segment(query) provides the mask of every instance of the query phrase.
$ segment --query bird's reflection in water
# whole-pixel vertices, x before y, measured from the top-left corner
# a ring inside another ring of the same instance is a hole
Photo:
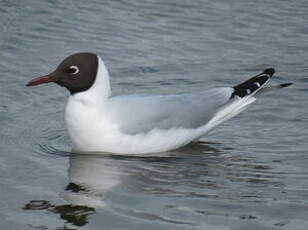
[[[60,197],[64,198],[70,204],[60,205],[56,205],[52,204],[48,201],[42,200],[32,200],[23,207],[24,210],[46,210],[60,215],[60,218],[73,225],[80,227],[86,225],[88,222],[88,216],[94,214],[97,207],[102,207],[105,205],[104,200],[104,195],[114,187],[121,183],[121,179],[125,171],[123,167],[119,165],[120,162],[108,155],[92,155],[72,154],[70,157],[68,174],[70,182],[66,187],[64,191],[60,193]]]
[[[92,214],[96,212],[94,208],[85,206],[69,204],[63,205],[52,205],[49,201],[43,200],[33,200],[26,204],[23,208],[25,210],[45,210],[49,211],[53,213],[59,214],[61,219],[65,220],[66,222],[79,227],[86,225],[88,222],[87,217]],[[35,228],[49,229],[45,226],[35,226]],[[57,228],[57,230],[66,229],[66,225],[62,228]]]
[[[105,206],[104,197],[105,195],[124,180],[125,174],[125,167],[118,161],[107,155],[89,155],[75,154],[70,157],[70,163],[68,172],[69,176],[70,182],[66,188],[65,192],[61,193],[61,197],[75,205],[78,205],[96,208]]]
[[[87,225],[89,216],[95,213],[97,208],[108,206],[108,202],[107,195],[120,185],[133,184],[143,168],[148,166],[155,171],[154,167],[161,164],[170,164],[170,169],[173,168],[172,164],[187,159],[195,154],[216,154],[220,151],[204,143],[195,143],[188,146],[172,152],[149,155],[127,156],[104,154],[72,154],[70,157],[68,175],[70,181],[63,192],[59,195],[70,204],[62,205],[54,205],[47,201],[41,200],[34,200],[25,205],[23,209],[28,210],[47,210],[53,213],[59,214],[61,219],[65,220],[65,222],[74,225],[68,229]],[[62,228],[56,229],[67,229],[66,225]]]

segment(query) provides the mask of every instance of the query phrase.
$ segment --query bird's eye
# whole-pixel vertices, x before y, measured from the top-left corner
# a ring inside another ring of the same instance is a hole
[[[79,73],[79,68],[76,66],[70,66],[68,70],[69,73],[74,75],[78,73]]]

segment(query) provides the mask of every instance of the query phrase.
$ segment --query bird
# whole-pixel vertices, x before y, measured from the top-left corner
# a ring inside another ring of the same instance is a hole
[[[102,59],[98,54],[87,52],[79,52],[66,57],[57,67],[54,71],[49,74],[32,79],[26,86],[33,86],[52,82],[67,89],[70,94],[65,111],[65,119],[72,146],[72,152],[81,153],[145,154],[171,151],[197,141],[223,122],[233,117],[245,109],[256,100],[255,95],[270,87],[265,87],[275,72],[274,68],[269,68],[247,80],[237,85],[230,87],[216,87],[188,93],[163,95],[155,94],[136,94],[112,96],[111,91],[109,73]],[[285,88],[293,83],[285,83],[271,88]]]

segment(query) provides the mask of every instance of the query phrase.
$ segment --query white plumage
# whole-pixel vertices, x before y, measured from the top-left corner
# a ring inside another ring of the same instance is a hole
[[[111,97],[111,92],[108,72],[100,57],[97,74],[94,84],[87,91],[76,93],[71,95],[67,104],[65,116],[70,137],[73,144],[73,151],[78,152],[110,152],[120,154],[132,154],[149,153],[167,151],[178,148],[198,139],[222,122],[229,119],[240,112],[255,100],[253,94],[243,97],[231,96],[234,91],[232,87],[215,88],[196,93],[176,95],[132,95]]]

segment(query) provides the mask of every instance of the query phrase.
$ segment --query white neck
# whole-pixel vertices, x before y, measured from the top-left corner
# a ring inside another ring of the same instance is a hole
[[[93,145],[92,140],[95,140],[97,135],[97,130],[104,130],[104,125],[110,123],[107,115],[103,112],[108,110],[106,106],[108,106],[108,100],[111,95],[111,92],[108,72],[103,62],[98,55],[98,68],[96,78],[94,83],[91,88],[86,91],[74,94],[70,96],[66,108],[65,117],[67,125],[71,140],[72,140],[73,148],[80,149],[84,146],[88,147]]]
[[[77,93],[71,95],[75,100],[79,100],[85,103],[89,103],[93,104],[100,103],[106,99],[111,96],[111,92],[109,74],[107,69],[104,63],[101,58],[97,55],[98,59],[98,68],[95,81],[91,87],[87,90],[83,92]]]

